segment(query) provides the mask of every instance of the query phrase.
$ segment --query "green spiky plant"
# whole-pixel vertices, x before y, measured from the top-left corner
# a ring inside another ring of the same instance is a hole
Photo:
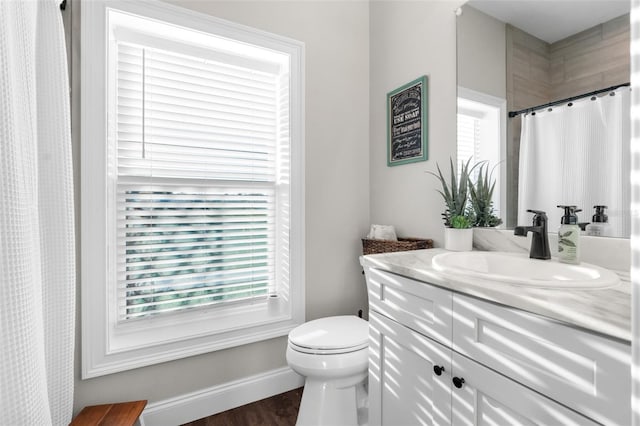
[[[437,190],[442,196],[445,202],[445,210],[442,214],[443,219],[446,227],[453,227],[452,219],[457,216],[466,218],[468,221],[467,206],[470,159],[465,163],[462,164],[459,180],[456,175],[456,170],[452,159],[450,159],[450,182],[447,182],[440,168],[437,164],[437,174],[433,172],[428,172],[439,179],[442,186],[442,190]]]
[[[451,219],[451,227],[455,229],[467,229],[472,227],[472,224],[469,218],[465,216],[453,216]]]
[[[471,214],[473,218],[473,227],[492,227],[500,225],[502,221],[495,213],[492,199],[496,183],[493,177],[493,172],[489,171],[488,162],[479,163],[479,168],[475,184],[468,176],[469,181],[468,183]]]

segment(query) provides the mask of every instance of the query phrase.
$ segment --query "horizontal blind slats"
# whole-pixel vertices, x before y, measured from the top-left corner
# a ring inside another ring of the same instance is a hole
[[[259,158],[264,152],[273,153],[274,149],[271,145],[264,140],[252,137],[251,144],[242,145],[245,139],[238,141],[239,137],[212,133],[207,136],[208,146],[202,147],[202,138],[194,138],[184,135],[179,139],[170,135],[152,135],[150,143],[160,147],[165,146],[177,150],[181,148],[190,149],[216,150],[222,156],[226,156],[227,151],[231,155],[245,156],[249,155],[253,155]],[[121,132],[118,134],[120,143],[124,144],[123,149],[130,149],[139,148],[141,144],[140,137],[140,133],[132,131],[130,132]]]
[[[254,292],[246,292],[238,295],[229,295],[232,297],[222,298],[222,296],[210,296],[207,298],[200,298],[194,305],[199,308],[203,308],[218,305],[226,305],[232,302],[237,302],[250,301],[258,299],[264,299],[267,293],[255,295],[252,293]],[[177,302],[164,302],[160,303],[154,302],[146,305],[153,309],[152,313],[156,314],[161,313],[167,313],[186,310],[191,307],[184,305],[189,303],[189,299],[185,301],[181,299]],[[129,311],[128,318],[130,319],[148,316],[151,312],[145,311],[144,307],[139,308],[127,306],[127,310]]]
[[[206,263],[199,259],[187,258],[180,263],[165,264],[161,262],[146,262],[143,264],[127,264],[126,271],[127,276],[136,278],[127,278],[128,281],[132,279],[139,280],[143,278],[153,278],[158,274],[169,273],[173,276],[210,273],[214,274],[221,270],[228,270],[250,268],[252,269],[257,266],[263,266],[268,259],[265,255],[265,259],[252,259],[246,260],[224,259],[217,263],[216,262]]]
[[[118,289],[123,289],[127,291],[131,291],[141,288],[149,287],[154,288],[196,288],[204,285],[221,286],[234,283],[248,285],[253,281],[270,277],[273,272],[273,268],[266,266],[257,266],[251,270],[246,270],[234,269],[221,270],[217,273],[199,272],[186,272],[183,274],[172,276],[168,275],[151,280],[145,277],[132,277],[127,279],[125,273],[119,273],[118,275],[124,284]]]
[[[251,70],[244,70],[206,60],[119,43],[118,64],[118,138],[128,143],[118,147],[118,169],[120,175],[226,179],[231,180],[266,181],[275,179],[275,162],[272,156],[275,151],[277,128],[276,104],[278,93],[278,77]],[[225,141],[232,134],[235,140],[226,142],[233,149],[225,149],[217,143]],[[181,142],[186,136],[189,149],[180,150]],[[252,151],[251,161],[247,161],[246,151]],[[164,143],[172,138],[175,142],[171,144]]]
[[[265,242],[270,240],[263,238],[248,238],[227,240],[205,239],[200,239],[194,242],[193,238],[189,238],[187,242],[177,239],[173,239],[169,242],[163,243],[162,249],[170,253],[185,253],[203,251],[214,249],[219,252],[226,252],[246,250],[250,250],[255,246],[261,245]],[[140,253],[153,252],[157,251],[157,246],[152,239],[146,239],[139,240],[135,247],[136,251]],[[127,245],[123,238],[118,243],[118,249],[126,251]],[[132,242],[131,247],[135,240],[128,240]],[[274,246],[271,242],[267,245]]]
[[[127,211],[133,214],[131,209],[135,207],[144,208],[165,208],[165,210],[157,210],[158,214],[168,214],[172,212],[178,213],[181,212],[185,213],[207,209],[214,211],[219,210],[227,212],[246,212],[259,209],[261,212],[266,208],[273,211],[273,206],[268,205],[266,200],[252,200],[242,201],[242,207],[230,200],[221,201],[208,199],[199,193],[198,203],[195,207],[189,198],[182,198],[177,194],[169,200],[161,201],[154,197],[142,196],[133,198],[129,196],[118,196],[119,202],[127,202],[129,207]]]
[[[267,181],[274,180],[275,170],[267,165],[262,167],[238,164],[239,167],[234,167],[234,163],[221,163],[221,162],[210,164],[200,161],[186,162],[182,163],[174,161],[162,160],[152,160],[154,164],[149,168],[148,163],[149,161],[125,158],[121,158],[118,169],[122,171],[121,175],[154,176],[154,171],[157,167],[162,169],[162,176],[167,177],[189,177],[193,178],[200,177],[205,178],[211,175],[212,172],[226,177],[231,180]]]
[[[148,288],[161,290],[163,289],[184,288],[182,289],[197,288],[204,286],[223,286],[231,284],[239,284],[248,285],[252,282],[273,274],[273,268],[267,267],[257,267],[251,271],[226,270],[218,274],[193,273],[183,274],[178,276],[161,278],[150,280],[144,278],[136,279],[126,279],[121,277],[122,281],[125,285],[119,286],[118,291],[125,292]]]
[[[279,77],[275,74],[245,67],[231,66],[222,62],[180,55],[151,48],[145,48],[145,65],[150,68],[156,68],[163,72],[169,70],[175,73],[181,73],[204,77],[205,79],[223,81],[237,85],[258,86],[262,84],[267,84]],[[118,53],[117,57],[118,67],[124,71],[133,73],[142,67],[142,48],[130,46],[126,43],[118,43]]]
[[[248,275],[242,276],[235,276],[222,282],[218,279],[212,279],[208,280],[198,276],[194,277],[189,277],[189,279],[174,283],[170,286],[160,283],[156,283],[152,284],[145,281],[137,281],[139,282],[130,281],[130,285],[126,288],[121,288],[117,290],[120,295],[125,296],[127,292],[136,291],[136,294],[128,296],[133,298],[144,292],[149,293],[154,292],[158,294],[162,292],[184,292],[202,290],[200,289],[223,291],[227,289],[235,289],[249,285],[253,285],[258,290],[262,290],[257,287],[262,285],[272,271],[266,268],[262,274],[264,280],[262,281],[256,278],[252,284],[246,284]],[[252,277],[256,277],[260,274],[256,273]]]
[[[236,135],[245,137],[245,144],[251,144],[252,138],[263,140],[267,139],[267,135],[272,135],[275,130],[274,128],[252,124],[242,125],[243,122],[247,120],[247,117],[237,117],[237,121],[224,121],[220,120],[215,127],[202,122],[180,120],[178,115],[169,114],[164,117],[156,118],[152,116],[146,116],[144,120],[144,131],[150,136],[157,135],[162,136],[175,134],[175,132],[183,132],[188,134],[207,135],[210,133],[219,134],[226,134],[232,131]],[[120,123],[123,127],[119,132],[126,133],[130,133],[125,126],[128,124],[133,124],[133,126],[142,126],[143,120],[139,116],[139,123],[135,124],[135,119],[131,120],[131,123],[125,122]]]
[[[226,75],[232,77],[236,77],[240,75],[249,75],[254,81],[269,80],[274,78],[275,74],[250,68],[236,66],[219,61],[215,61],[183,55],[177,55],[177,54],[147,47],[146,50],[149,56],[157,60],[166,62],[170,64],[178,64],[187,69],[191,69],[194,73],[198,70],[207,71],[212,71],[219,75]],[[118,45],[119,60],[133,65],[140,64],[140,52],[142,47],[120,42]]]
[[[266,105],[273,104],[269,100],[275,97],[276,83],[273,79],[260,84],[254,84],[249,80],[243,80],[235,79],[236,81],[218,79],[214,76],[207,78],[201,75],[195,75],[170,71],[153,67],[153,62],[148,60],[138,69],[131,68],[119,74],[119,82],[124,89],[141,90],[143,79],[145,83],[144,90],[151,94],[162,93],[168,94],[173,93],[179,98],[188,98],[192,94],[202,93],[240,101],[255,101]],[[144,79],[141,76],[144,69]]]
[[[118,265],[120,288],[124,305],[124,318],[161,313],[167,305],[173,310],[182,305],[185,309],[205,303],[210,304],[212,297],[229,301],[236,297],[247,298],[248,290],[231,290],[240,286],[250,286],[255,294],[266,295],[269,291],[274,273],[274,234],[275,230],[274,191],[268,188],[228,188],[224,190],[210,189],[197,185],[189,190],[188,185],[164,183],[153,185],[129,182],[119,185],[116,196],[118,231],[120,238]],[[193,297],[187,295],[204,287],[216,295],[209,294]],[[246,237],[251,243],[242,243]],[[150,302],[148,297],[157,298]],[[141,290],[146,296],[140,296]]]
[[[191,93],[216,93],[220,96],[259,103],[269,104],[268,100],[274,98],[275,94],[274,82],[266,82],[262,85],[251,85],[217,79],[204,78],[201,76],[190,74],[173,72],[153,67],[153,62],[148,62],[145,68],[146,76],[146,85],[145,90],[152,94],[158,92],[162,92],[163,89],[172,90],[179,90],[182,96]]]
[[[246,95],[242,97],[232,97],[221,91],[212,91],[207,88],[200,91],[185,92],[184,90],[165,86],[155,86],[151,83],[145,82],[145,91],[153,93],[153,101],[159,104],[172,105],[179,107],[187,107],[192,104],[195,108],[208,109],[215,111],[224,110],[225,105],[229,107],[228,112],[232,112],[247,115],[246,108],[252,111],[272,114],[274,110],[273,105],[264,97]],[[140,105],[143,91],[142,81],[128,80],[122,78],[117,81],[119,86],[118,97],[123,102],[123,106],[131,107]]]
[[[174,263],[177,256],[184,258],[194,259],[195,261],[202,260],[218,260],[240,258],[248,258],[253,259],[258,257],[264,258],[265,254],[269,257],[273,254],[274,245],[267,240],[256,242],[252,247],[212,247],[202,248],[198,246],[193,246],[197,248],[188,247],[188,249],[178,250],[171,248],[162,247],[159,253],[155,247],[149,251],[141,252],[137,250],[129,250],[126,256],[121,257],[119,260],[120,269],[128,265],[133,266],[141,264],[147,264],[151,262],[159,262]]]
[[[120,265],[126,267],[128,271],[138,271],[142,269],[153,267],[166,267],[178,265],[186,258],[193,264],[209,264],[214,265],[222,261],[229,262],[233,261],[237,262],[254,263],[264,262],[265,255],[269,255],[270,247],[265,243],[261,250],[258,246],[250,252],[231,254],[227,252],[213,252],[192,250],[183,252],[160,252],[161,256],[151,256],[144,253],[138,253],[126,256],[123,260],[126,260]]]
[[[145,126],[153,129],[156,123],[167,125],[163,123],[164,119],[169,123],[182,122],[197,130],[207,129],[213,126],[225,128],[230,128],[258,133],[271,133],[275,131],[276,119],[273,112],[261,110],[246,110],[241,113],[211,108],[207,110],[199,109],[195,106],[160,103],[156,101],[145,100],[145,111],[146,117]],[[134,123],[141,124],[142,109],[136,106],[124,106],[119,112],[118,118],[122,124]],[[250,124],[245,122],[251,120]]]
[[[276,124],[276,111],[252,103],[249,107],[233,107],[227,104],[214,105],[195,100],[157,95],[151,100],[145,100],[145,110],[156,117],[162,114],[180,114],[185,117],[197,120],[226,119],[231,122],[235,121],[240,122],[239,118],[251,119],[255,123],[270,126],[267,130],[271,131]],[[142,112],[142,103],[139,96],[135,97],[132,95],[141,95],[136,93],[121,92],[119,98],[123,106],[119,109],[120,121],[140,119]]]
[[[223,291],[225,296],[236,293],[236,294],[248,291],[259,294],[264,292],[263,286],[259,285],[252,286],[242,285],[225,285],[227,286],[205,287],[200,287],[187,290],[182,289],[163,291],[162,294],[154,292],[154,290],[149,289],[141,290],[134,296],[130,296],[129,300],[139,302],[138,307],[146,305],[148,306],[144,299],[157,298],[164,298],[179,294],[186,296],[180,297],[182,301],[187,300],[191,300],[194,298],[201,298],[207,295],[222,295]],[[265,282],[259,282],[259,284],[263,284]],[[166,302],[171,303],[171,299]]]
[[[179,226],[185,228],[184,232],[190,232],[197,228],[199,229],[205,226],[213,232],[221,233],[228,229],[235,230],[247,230],[251,229],[259,231],[269,229],[268,225],[273,219],[273,215],[262,217],[246,217],[226,216],[220,215],[213,217],[204,217],[192,215],[182,217],[160,218],[154,218],[150,216],[136,216],[126,215],[125,219],[127,222],[127,232],[160,232],[166,230],[169,232],[177,231],[171,226]]]
[[[186,208],[177,208],[173,205],[162,210],[158,210],[158,203],[154,203],[156,207],[150,207],[149,203],[141,202],[127,202],[130,207],[140,209],[134,211],[126,210],[126,216],[129,221],[134,220],[144,220],[144,223],[171,223],[177,221],[182,221],[188,217],[191,223],[209,222],[215,219],[230,219],[234,218],[238,221],[245,221],[255,218],[264,218],[265,214],[271,218],[274,214],[272,211],[265,212],[265,209],[258,206],[251,208],[239,208],[235,206],[228,207],[211,205],[197,208],[186,204]]]
[[[288,149],[282,151],[282,138],[288,138],[288,125],[282,126],[283,117],[288,124],[288,112],[280,106],[288,102],[288,92],[281,90],[282,78],[275,74],[231,64],[118,42],[116,64],[116,125],[118,182],[114,196],[117,243],[116,265],[121,320],[264,297],[274,289],[276,248],[289,242],[276,242],[276,231],[287,224],[277,225],[275,179],[288,180],[279,167],[283,163],[288,174]],[[244,182],[254,186],[240,187],[230,182]]]
[[[160,242],[170,241],[171,244],[188,242],[199,243],[203,241],[215,241],[221,244],[226,243],[230,245],[234,244],[238,244],[238,241],[248,241],[256,238],[254,230],[237,230],[236,228],[235,232],[227,231],[223,237],[211,233],[208,235],[189,233],[167,235],[162,233],[145,235],[127,235],[124,233],[120,233],[119,238],[129,246],[134,246],[152,243],[157,244]]]
[[[173,218],[155,219],[150,217],[132,218],[126,216],[122,219],[127,221],[127,228],[125,229],[128,234],[133,234],[141,232],[152,233],[167,232],[168,239],[172,235],[180,235],[186,232],[191,233],[196,230],[200,231],[205,229],[209,234],[216,233],[222,238],[227,231],[235,232],[252,230],[258,233],[267,231],[271,228],[270,223],[272,223],[274,215],[266,217],[260,217],[255,219],[250,218],[240,218],[219,216],[215,218],[200,218],[192,216],[186,216],[182,218]],[[175,227],[185,228],[178,230]]]

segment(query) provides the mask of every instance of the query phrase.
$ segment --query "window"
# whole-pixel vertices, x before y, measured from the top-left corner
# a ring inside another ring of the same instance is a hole
[[[458,137],[457,148],[457,155],[459,159],[458,163],[458,175],[460,174],[462,163],[470,160],[470,164],[476,164],[480,157],[480,136],[481,118],[471,110],[462,108],[461,104],[465,101],[459,99],[459,110],[457,118],[457,133]]]
[[[502,99],[460,87],[458,87],[457,112],[457,143],[458,173],[459,177],[462,163],[471,160],[470,165],[487,162],[489,166],[489,172],[493,174],[496,184],[493,196],[493,204],[497,216],[504,215],[506,200],[506,192],[501,183],[505,182],[506,176],[505,162],[500,160],[506,157],[506,127],[503,121],[505,116],[506,102]],[[478,167],[472,173],[471,180],[477,179]]]
[[[303,219],[302,44],[161,3],[132,4],[92,2],[83,11],[83,106],[82,127],[83,377],[91,377],[282,335],[304,320],[303,241]],[[106,46],[101,55],[97,46]]]

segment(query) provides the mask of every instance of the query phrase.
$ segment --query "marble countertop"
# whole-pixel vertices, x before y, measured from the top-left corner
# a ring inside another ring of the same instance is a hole
[[[405,252],[387,253],[371,255],[361,257],[361,264],[366,267],[372,267],[428,283],[457,292],[540,315],[629,343],[631,342],[631,287],[628,272],[615,271],[620,277],[620,284],[612,288],[587,290],[565,289],[533,288],[520,285],[503,283],[479,279],[449,279],[431,267],[431,259],[436,255],[448,251],[441,249],[429,249]]]

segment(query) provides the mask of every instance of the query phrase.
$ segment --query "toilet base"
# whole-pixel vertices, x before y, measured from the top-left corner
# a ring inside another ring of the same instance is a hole
[[[368,398],[367,385],[369,356],[368,343],[368,325],[366,321],[352,316],[338,316],[314,320],[297,327],[290,332],[286,353],[287,362],[291,369],[305,378],[305,384],[297,418],[296,426],[365,426],[368,415]]]
[[[338,383],[315,380],[308,378],[305,383],[298,416],[295,426],[316,426],[321,425],[344,426],[363,426],[367,424],[368,416],[368,398],[365,380],[355,386],[351,385],[340,389]]]

